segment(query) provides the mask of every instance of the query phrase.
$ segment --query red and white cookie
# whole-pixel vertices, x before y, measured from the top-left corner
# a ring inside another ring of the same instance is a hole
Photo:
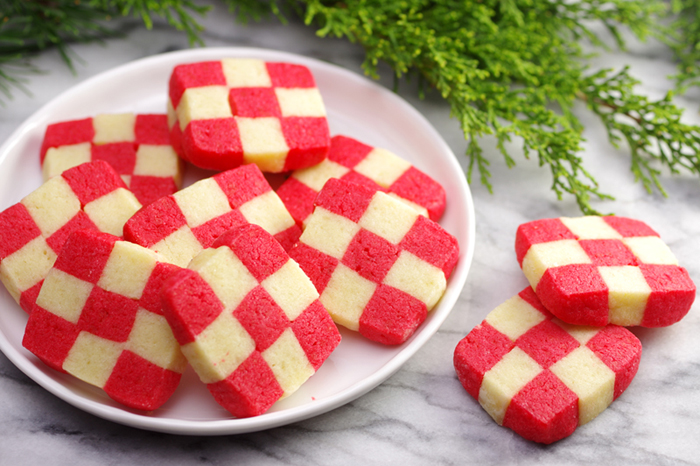
[[[186,188],[146,206],[134,215],[124,226],[125,239],[159,252],[166,260],[185,268],[190,260],[202,250],[210,246],[217,237],[232,227],[245,223],[252,223],[260,226],[273,236],[287,249],[293,245],[301,234],[301,230],[256,165],[246,165],[199,181]]]
[[[308,278],[272,236],[256,225],[246,224],[231,230],[219,237],[215,243],[192,260],[188,269],[180,272],[169,280],[162,290],[166,316],[187,359],[218,402],[236,417],[249,417],[264,413],[279,399],[292,393],[316,372],[340,341],[340,334],[327,312],[318,300],[318,293]]]
[[[337,178],[363,185],[373,189],[379,189],[406,202],[420,212],[435,221],[439,220],[445,208],[446,199],[444,189],[439,183],[398,156],[385,149],[370,146],[345,136],[334,136],[331,141],[328,157],[315,166],[294,171],[291,175],[276,191],[294,218],[300,223],[304,223],[313,210],[314,199],[328,179]]]
[[[55,123],[47,126],[41,150],[41,160],[44,180],[60,174],[67,169],[93,160],[103,160],[109,163],[121,176],[125,183],[144,206],[159,198],[176,192],[181,186],[183,166],[182,162],[170,145],[166,114],[126,114],[102,114],[91,118]]]
[[[264,172],[277,173],[315,165],[325,158],[328,151],[330,137],[324,104],[311,72],[307,67],[295,64],[267,62],[256,59],[229,59],[180,65],[174,68],[170,79],[168,109],[171,142],[177,153],[195,165],[207,169],[224,170],[255,162]]]
[[[144,410],[153,410],[165,403],[178,386],[186,361],[162,312],[160,293],[163,281],[180,268],[170,264],[159,262],[157,255],[151,251],[108,234],[82,229],[69,236],[54,265],[47,275],[28,320],[22,345],[52,368],[72,375],[86,382],[101,388],[112,398],[129,407]]]
[[[142,206],[114,170],[105,161],[96,161],[72,168],[49,180],[19,202],[0,213],[0,278],[11,295],[26,312],[31,312],[43,280],[55,261],[70,232],[86,228],[121,236],[124,223]]]
[[[446,288],[446,282],[458,260],[459,248],[456,239],[435,222],[419,214],[412,208],[385,193],[342,180],[330,179],[318,195],[315,208],[299,241],[290,252],[290,256],[297,261],[310,278],[321,295],[320,299],[336,323],[360,333],[369,339],[385,344],[400,344],[412,335],[441,297]]]
[[[655,231],[640,221],[622,217],[585,216],[576,218],[557,218],[534,221],[518,226],[515,243],[517,258],[524,273],[543,305],[560,319],[573,324],[602,326],[610,323],[627,326],[661,327],[670,325],[685,317],[694,300],[696,288],[685,269],[678,266],[678,260]]]
[[[574,326],[557,319],[543,307],[529,287],[495,309],[457,345],[454,355],[454,364],[458,378],[468,393],[473,396],[497,423],[511,429],[526,439],[548,444],[571,435],[577,427],[594,419],[625,391],[636,374],[639,365],[642,349],[639,340],[627,329],[614,325],[602,327]]]

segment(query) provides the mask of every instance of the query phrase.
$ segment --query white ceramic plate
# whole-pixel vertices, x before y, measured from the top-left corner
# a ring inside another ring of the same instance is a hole
[[[387,347],[367,341],[352,332],[342,330],[343,341],[313,377],[291,396],[275,404],[267,413],[254,418],[236,419],[217,405],[191,369],[187,370],[180,385],[171,399],[161,408],[149,413],[126,409],[106,396],[101,390],[48,368],[20,345],[27,317],[4,289],[0,290],[0,349],[22,371],[47,390],[76,407],[103,418],[142,429],[189,435],[213,435],[252,432],[292,423],[326,412],[351,401],[377,386],[401,367],[437,330],[451,311],[464,285],[473,254],[475,230],[472,198],[463,173],[450,149],[424,117],[398,96],[365,78],[333,65],[300,56],[268,50],[244,48],[211,48],[184,51],[155,56],[130,63],[89,79],[51,101],[22,124],[0,149],[0,210],[7,209],[42,184],[38,152],[46,125],[53,122],[82,118],[101,113],[136,112],[165,113],[168,78],[173,67],[180,63],[214,60],[226,57],[254,57],[269,61],[301,62],[312,70],[326,105],[332,134],[345,134],[374,146],[384,147],[400,155],[443,184],[447,192],[448,205],[441,224],[459,240],[461,258],[448,283],[446,293],[421,327],[408,341],[398,347]],[[186,184],[203,175],[201,171],[191,170]]]

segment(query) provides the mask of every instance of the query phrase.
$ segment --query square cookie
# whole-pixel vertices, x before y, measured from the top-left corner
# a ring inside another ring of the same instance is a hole
[[[694,300],[696,288],[685,269],[679,266],[676,258],[657,233],[644,223],[630,218],[611,216],[606,217],[587,216],[574,218],[558,218],[538,220],[520,225],[517,231],[515,245],[517,258],[525,275],[542,303],[549,311],[564,321],[572,324],[601,326],[611,323],[626,326],[661,327],[670,325],[685,317]]]
[[[96,161],[69,169],[45,182],[41,187],[25,197],[18,203],[0,212],[0,278],[11,295],[26,312],[31,312],[43,280],[53,264],[69,234],[74,231],[87,228],[121,236],[124,223],[142,206],[109,164],[103,161]]]
[[[250,163],[258,165],[264,172],[277,173],[315,165],[326,157],[330,138],[325,106],[310,70],[305,66],[289,63],[266,62],[258,59],[239,59],[230,58],[217,61],[183,64],[175,67],[170,78],[168,110],[171,141],[177,153],[195,165],[206,169],[226,170]]]
[[[296,391],[321,365],[340,342],[340,333],[319,300],[317,292],[309,279],[272,236],[257,225],[246,224],[228,231],[193,259],[188,269],[180,272],[169,280],[163,289],[165,314],[186,357],[202,381],[206,384],[217,402],[237,417],[249,417],[264,413],[279,399]]]
[[[597,327],[569,325],[556,318],[543,307],[530,286],[495,309],[457,345],[454,355],[454,365],[458,378],[466,390],[498,424],[509,428],[528,440],[548,444],[571,435],[577,427],[594,419],[625,391],[636,374],[640,361],[642,348],[638,339],[627,329],[616,325]]]
[[[245,223],[255,223],[271,234],[287,249],[293,245],[301,234],[301,230],[256,165],[251,164],[227,171],[199,181],[172,195],[160,199],[137,212],[124,226],[125,239],[159,252],[166,260],[179,266],[186,267],[190,260],[202,250],[210,246],[217,237],[232,227]]]
[[[23,346],[52,368],[72,375],[88,383],[101,388],[113,399],[131,408],[149,411],[157,408],[167,401],[177,387],[186,365],[186,361],[162,312],[160,290],[164,281],[180,268],[160,261],[156,254],[147,249],[105,233],[82,229],[69,236],[54,265],[47,275],[25,329]]]
[[[104,160],[114,168],[137,198],[141,204],[146,205],[161,197],[174,193],[181,187],[183,164],[170,144],[166,114],[102,114],[94,117],[50,124],[46,130],[41,149],[41,160],[43,175],[45,181],[79,164],[96,160]]]
[[[327,158],[315,166],[294,171],[290,176],[276,191],[292,215],[302,225],[312,212],[316,196],[328,179],[337,178],[364,185],[370,188],[383,191],[403,201],[434,221],[438,221],[444,212],[446,201],[445,191],[439,183],[398,156],[385,149],[370,146],[352,138],[338,135],[331,138],[330,148]]]
[[[436,305],[446,288],[446,282],[458,260],[459,248],[456,239],[435,222],[421,215],[414,209],[385,193],[353,183],[333,178],[328,181],[317,197],[314,210],[298,242],[290,252],[290,256],[297,261],[310,278],[321,295],[320,301],[328,310],[335,322],[372,340],[389,345],[399,344],[407,340],[425,319],[428,312]]]

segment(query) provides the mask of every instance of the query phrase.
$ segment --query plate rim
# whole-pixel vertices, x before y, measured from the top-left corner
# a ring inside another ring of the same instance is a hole
[[[437,331],[452,311],[463,289],[473,260],[475,245],[475,212],[472,196],[465,176],[458,178],[458,187],[468,208],[465,216],[467,244],[460,244],[460,259],[450,278],[453,287],[448,289],[440,300],[440,305],[448,307],[441,319],[433,319],[423,324],[423,328],[394,356],[370,375],[331,396],[298,406],[249,418],[236,418],[216,420],[188,420],[146,416],[117,407],[105,405],[76,394],[66,386],[46,375],[34,365],[25,365],[26,357],[16,351],[0,327],[0,349],[17,368],[39,385],[57,397],[77,408],[101,418],[140,429],[180,435],[223,435],[256,432],[304,420],[325,413],[356,399],[378,386],[402,367]],[[411,118],[417,119],[443,152],[449,154],[448,161],[454,170],[463,173],[454,153],[426,117],[400,96],[366,77],[342,67],[316,58],[271,49],[248,47],[208,47],[197,49],[189,49],[148,56],[101,72],[78,83],[47,102],[21,123],[0,148],[0,167],[14,146],[20,143],[28,132],[42,123],[43,118],[53,107],[58,106],[103,80],[114,79],[148,66],[155,66],[178,59],[182,61],[193,60],[200,61],[226,56],[242,56],[296,62],[337,74],[362,86],[368,86],[409,113]]]

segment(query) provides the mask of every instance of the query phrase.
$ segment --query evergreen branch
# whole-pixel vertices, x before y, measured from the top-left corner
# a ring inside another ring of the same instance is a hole
[[[4,4],[0,16],[3,20],[0,24],[0,56],[5,60],[12,58],[23,58],[51,47],[56,47],[64,60],[70,67],[72,63],[68,49],[68,43],[72,41],[90,42],[114,35],[113,31],[104,25],[104,21],[109,15],[109,10],[91,7],[90,5],[79,2],[65,0],[53,1],[33,1],[11,0]]]
[[[582,97],[593,112],[600,117],[606,127],[610,142],[616,147],[620,147],[620,142],[625,141],[631,153],[631,169],[636,181],[640,181],[649,193],[656,189],[665,195],[665,191],[659,179],[662,166],[675,175],[684,172],[700,175],[700,127],[681,122],[681,111],[671,103],[672,93],[667,93],[664,98],[654,102],[645,97],[634,94],[633,88],[638,82],[628,75],[628,68],[624,69],[610,76],[610,70],[602,70],[586,79],[587,85],[582,88]]]
[[[700,0],[672,0],[671,5],[672,21],[659,38],[672,48],[678,61],[678,72],[675,77],[677,92],[685,92],[691,87],[700,86]]]
[[[368,75],[377,78],[379,61],[388,63],[398,78],[417,74],[428,87],[437,90],[448,102],[467,140],[468,176],[478,171],[482,183],[492,191],[490,165],[479,144],[479,137],[490,134],[496,137],[498,147],[508,167],[517,163],[507,152],[505,143],[515,137],[522,141],[525,157],[536,155],[541,166],[548,166],[552,176],[552,189],[560,200],[567,194],[573,195],[583,213],[598,213],[591,205],[592,200],[611,199],[611,195],[601,192],[595,178],[585,168],[581,158],[582,128],[571,108],[588,83],[584,76],[583,53],[579,41],[586,39],[600,46],[604,45],[587,25],[594,21],[602,22],[615,38],[618,46],[625,46],[620,28],[627,27],[642,39],[654,32],[654,19],[665,9],[661,3],[638,1],[522,1],[514,0],[450,1],[406,0],[390,2],[362,0],[340,2],[310,0],[290,3],[305,5],[305,23],[317,25],[319,36],[344,37],[363,46],[366,53],[363,68]],[[247,5],[250,0],[229,0],[229,4]],[[641,160],[634,152],[634,167],[643,166]]]
[[[297,5],[286,5],[280,6],[276,0],[259,0],[257,1],[228,2],[230,12],[234,14],[239,21],[243,23],[247,23],[251,21],[259,21],[267,17],[271,14],[286,24],[286,17],[280,8],[294,6],[296,9]],[[301,14],[301,10],[295,10],[295,14]]]
[[[0,92],[8,99],[12,98],[12,89],[18,89],[28,95],[32,95],[25,85],[28,81],[28,76],[41,73],[41,70],[32,65],[31,62],[20,57],[10,57],[6,59],[0,58]],[[0,99],[0,105],[4,102]]]
[[[153,15],[162,17],[173,27],[186,32],[191,44],[202,42],[198,35],[202,29],[190,12],[203,15],[210,7],[201,6],[190,0],[167,0],[163,1],[149,0],[92,0],[88,1],[72,0],[5,0],[0,7],[0,89],[7,98],[11,98],[12,88],[27,92],[23,85],[28,75],[41,71],[26,62],[33,55],[49,48],[56,48],[66,65],[73,71],[73,59],[70,49],[70,43],[84,43],[102,40],[119,34],[117,30],[108,24],[110,19],[131,14],[140,17],[147,27],[151,29]]]
[[[671,94],[656,102],[634,93],[635,82],[625,69],[614,74],[607,69],[588,74],[581,44],[584,40],[598,47],[608,47],[595,33],[592,24],[602,24],[611,34],[617,47],[624,47],[623,28],[642,40],[652,34],[668,43],[680,59],[679,89],[700,84],[700,0],[672,0],[672,11],[676,16],[670,27],[660,27],[667,6],[660,0],[286,0],[224,0],[233,14],[241,21],[259,20],[272,14],[284,22],[289,15],[298,15],[321,36],[343,37],[364,47],[363,70],[376,79],[380,61],[392,67],[396,86],[405,78],[418,77],[419,95],[437,91],[448,103],[466,138],[469,180],[477,172],[482,183],[492,191],[490,164],[480,145],[481,137],[492,134],[508,168],[517,165],[505,144],[515,139],[522,144],[524,157],[536,156],[540,165],[548,167],[552,177],[551,188],[560,200],[566,195],[573,196],[583,213],[597,213],[590,201],[612,198],[601,190],[582,160],[582,125],[572,109],[575,102],[582,99],[605,125],[610,142],[618,148],[625,142],[631,157],[631,171],[649,192],[664,191],[660,181],[664,169],[673,174],[683,172],[700,174],[700,128],[681,123],[681,111],[671,103]],[[163,18],[171,26],[186,33],[191,44],[200,43],[201,27],[192,15],[202,15],[209,9],[194,0],[7,0],[0,7],[0,92],[10,97],[12,88],[21,89],[28,73],[38,72],[26,58],[50,47],[56,47],[68,66],[72,66],[69,44],[103,39],[117,33],[107,20],[117,17],[136,16],[150,29],[156,16]]]
[[[203,28],[191,14],[195,13],[200,16],[204,15],[211,7],[198,4],[192,0],[89,0],[90,7],[116,12],[120,15],[126,17],[131,13],[136,17],[140,17],[147,29],[151,29],[153,25],[153,16],[165,18],[169,25],[177,30],[185,32],[191,45],[203,43],[200,37]]]

